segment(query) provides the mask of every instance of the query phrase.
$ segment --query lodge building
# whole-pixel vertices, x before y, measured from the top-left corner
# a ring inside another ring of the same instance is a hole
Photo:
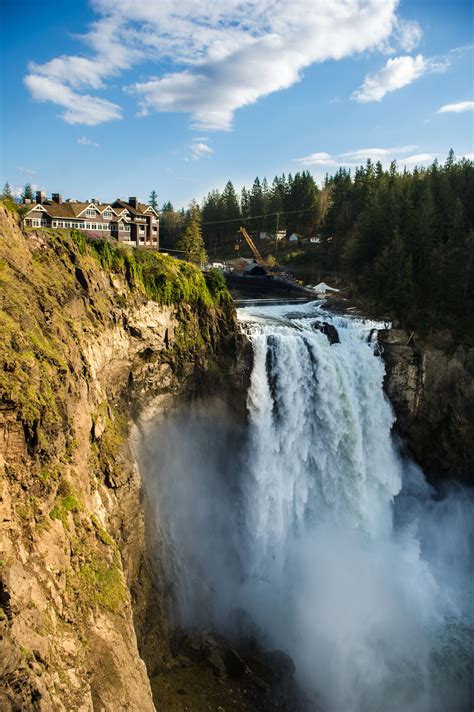
[[[61,194],[53,193],[50,201],[43,192],[37,191],[36,200],[27,206],[27,211],[24,217],[25,227],[74,228],[85,231],[88,237],[97,238],[111,237],[128,245],[155,249],[159,248],[159,223],[158,214],[153,207],[139,202],[136,197],[129,197],[128,202],[118,199],[111,203],[102,203],[94,199],[89,202],[81,202],[73,200],[63,201]]]

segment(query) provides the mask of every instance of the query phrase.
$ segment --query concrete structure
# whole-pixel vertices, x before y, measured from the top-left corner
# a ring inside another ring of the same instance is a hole
[[[102,203],[95,199],[88,202],[81,202],[70,200],[64,201],[60,194],[52,194],[51,200],[47,200],[44,193],[37,191],[36,196],[36,201],[27,205],[27,211],[23,221],[26,227],[42,227],[83,230],[89,237],[102,238],[111,237],[120,242],[134,246],[158,249],[159,245],[159,223],[158,214],[153,207],[139,202],[136,197],[129,197],[128,202],[118,199],[111,203]]]

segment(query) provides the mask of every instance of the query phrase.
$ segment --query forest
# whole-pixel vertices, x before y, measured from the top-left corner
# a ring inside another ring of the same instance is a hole
[[[202,229],[207,249],[234,241],[239,224],[244,224],[251,232],[283,230],[300,234],[302,238],[318,235],[320,239],[316,258],[321,269],[341,273],[348,290],[366,304],[367,308],[390,315],[406,327],[449,328],[473,333],[474,327],[474,162],[465,159],[457,160],[451,150],[443,165],[435,161],[430,167],[399,170],[395,162],[386,168],[369,160],[354,171],[342,167],[332,176],[327,175],[320,188],[309,172],[278,176],[269,184],[267,180],[256,178],[251,188],[243,187],[239,196],[230,180],[221,193],[217,189],[210,192],[201,205]],[[176,212],[169,202],[163,206],[161,232],[163,246],[176,244],[186,217],[184,211]]]

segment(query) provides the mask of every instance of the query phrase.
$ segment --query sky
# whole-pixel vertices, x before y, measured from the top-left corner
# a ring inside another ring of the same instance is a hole
[[[259,178],[310,170],[318,181],[341,165],[353,168],[371,158],[387,164],[395,158],[400,166],[428,165],[436,158],[443,162],[451,147],[457,156],[474,157],[473,3],[469,0],[139,0],[7,0],[1,0],[1,130],[0,183],[8,182],[17,193],[27,181],[36,189],[61,193],[65,198],[110,200],[137,194],[143,201],[156,189],[160,204],[169,200],[178,208],[195,198],[199,201],[213,188],[221,189],[230,178],[238,190]]]

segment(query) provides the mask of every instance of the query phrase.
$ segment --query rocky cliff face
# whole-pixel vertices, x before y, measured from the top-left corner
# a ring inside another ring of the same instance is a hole
[[[378,332],[387,371],[385,387],[394,407],[397,418],[396,428],[407,444],[413,456],[433,481],[446,477],[454,477],[474,485],[474,348],[455,344],[449,332],[439,332],[427,338],[401,330],[387,330]]]
[[[150,626],[149,613],[153,610],[155,660],[166,660],[171,642],[162,590],[151,573],[139,473],[127,440],[129,422],[153,404],[154,412],[207,387],[206,373],[213,372],[216,384],[232,358],[237,336],[232,308],[194,302],[162,306],[148,300],[143,289],[119,272],[103,269],[91,253],[79,250],[66,235],[37,232],[21,233],[17,217],[0,208],[0,357],[2,364],[0,379],[0,709],[5,710],[129,710],[145,712],[154,708],[149,680],[137,641]]]

